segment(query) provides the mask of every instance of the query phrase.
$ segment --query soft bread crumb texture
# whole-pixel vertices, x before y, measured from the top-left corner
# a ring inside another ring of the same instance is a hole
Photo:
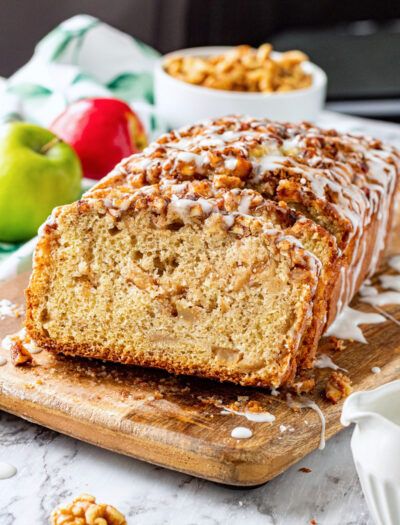
[[[63,353],[91,355],[120,362],[158,366],[168,369],[236,380],[247,384],[278,385],[294,374],[297,349],[310,317],[314,286],[309,271],[294,263],[290,250],[279,249],[261,229],[242,238],[225,230],[218,214],[212,215],[204,222],[171,222],[161,229],[156,227],[151,213],[125,214],[116,226],[111,216],[92,212],[80,214],[78,206],[72,206],[58,218],[58,225],[48,255],[51,259],[34,277],[30,289],[40,293],[34,294],[34,315],[28,321],[28,328],[39,343],[50,349],[54,340]]]

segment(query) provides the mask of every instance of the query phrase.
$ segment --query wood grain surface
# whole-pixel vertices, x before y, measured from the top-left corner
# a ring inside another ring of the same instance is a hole
[[[44,351],[34,356],[38,366],[30,367],[15,367],[11,364],[8,351],[0,347],[0,355],[7,359],[7,363],[0,367],[0,408],[41,425],[107,449],[169,468],[221,483],[243,486],[257,485],[271,479],[317,447],[320,441],[321,423],[317,414],[310,409],[293,411],[284,400],[270,395],[267,391],[183,376],[175,377],[161,371],[104,363],[97,361],[53,356]],[[369,344],[346,342],[345,350],[331,354],[336,364],[347,369],[355,391],[369,389],[400,377],[400,326],[390,321],[381,324],[362,327]],[[342,403],[334,405],[324,399],[323,390],[331,370],[316,370],[317,385],[313,397],[326,416],[326,439],[339,432]],[[244,416],[221,414],[221,405],[228,405],[237,400],[239,396],[248,396],[274,415],[276,419],[273,423],[250,422]],[[8,299],[17,304],[24,304],[23,292],[29,277],[27,273],[0,285],[0,299]],[[0,338],[18,331],[24,318],[7,318],[0,320]],[[237,440],[231,437],[231,430],[237,426],[244,426],[252,429],[253,435],[250,439]],[[400,253],[400,228],[395,231],[390,253]],[[384,306],[385,311],[400,321],[400,305]],[[364,311],[373,311],[371,306],[353,300],[352,306]],[[373,374],[370,369],[378,365],[382,370],[380,374]],[[321,343],[329,350],[329,341]],[[289,429],[281,433],[281,424]],[[384,264],[379,273],[388,271]]]

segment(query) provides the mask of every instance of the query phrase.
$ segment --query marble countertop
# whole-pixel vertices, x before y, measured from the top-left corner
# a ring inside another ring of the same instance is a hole
[[[19,469],[15,477],[0,481],[0,525],[46,525],[52,509],[63,500],[70,500],[82,493],[92,494],[101,502],[112,504],[126,516],[129,525],[242,525],[296,525],[309,524],[312,519],[319,525],[372,525],[351,456],[350,443],[352,428],[344,430],[329,440],[324,451],[316,450],[275,479],[257,488],[241,489],[224,486],[171,471],[113,453],[62,435],[0,411],[0,461],[7,461]],[[313,471],[307,474],[298,470],[303,466]]]

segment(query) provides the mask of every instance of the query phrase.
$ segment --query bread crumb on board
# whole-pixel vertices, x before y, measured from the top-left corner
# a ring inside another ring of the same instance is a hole
[[[339,371],[333,371],[327,383],[325,388],[325,392],[326,398],[335,404],[341,400],[349,396],[352,391],[351,381],[350,378]]]
[[[10,353],[11,353],[11,361],[14,366],[19,366],[24,365],[35,366],[35,362],[30,352],[25,348],[20,339],[16,339],[16,340],[12,342]]]

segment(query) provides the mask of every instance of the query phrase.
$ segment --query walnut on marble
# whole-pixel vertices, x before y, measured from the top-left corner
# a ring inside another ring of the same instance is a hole
[[[52,525],[127,525],[125,516],[112,506],[105,504],[100,504],[96,503],[95,497],[87,494],[82,494],[73,500],[72,504],[61,504],[54,509],[50,517]]]

